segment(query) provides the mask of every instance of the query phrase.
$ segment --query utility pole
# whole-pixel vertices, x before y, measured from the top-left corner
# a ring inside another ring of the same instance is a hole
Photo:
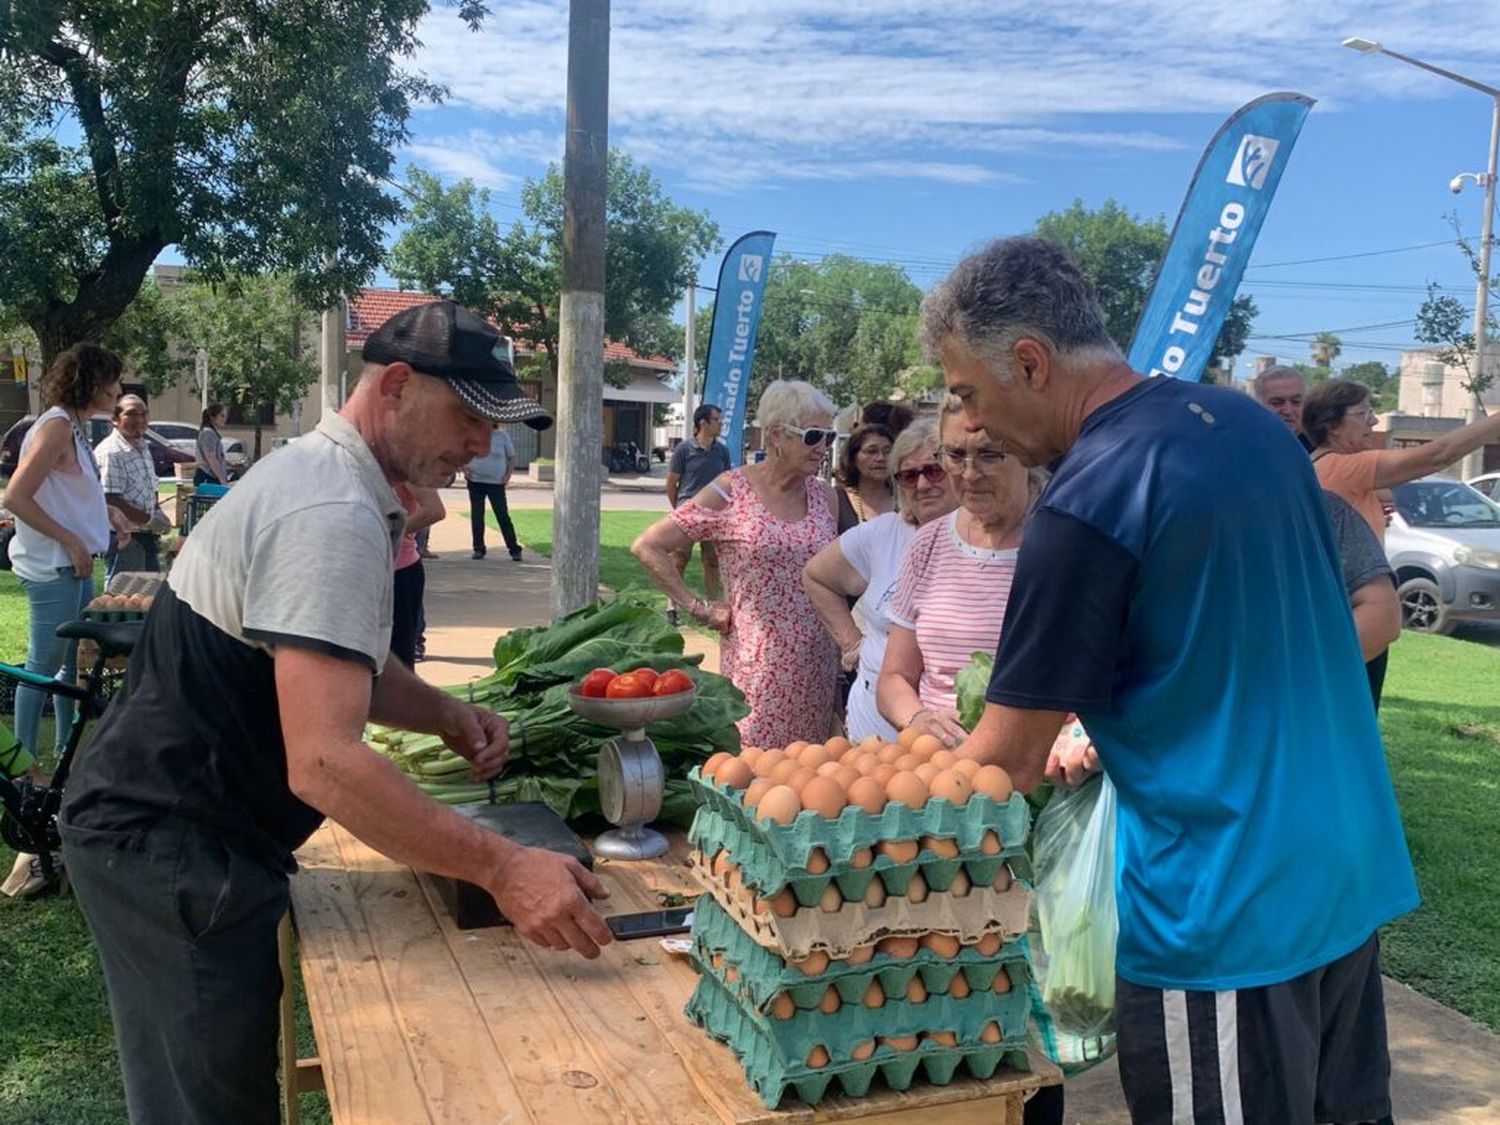
[[[550,610],[556,618],[597,599],[603,435],[604,300],[608,133],[609,0],[571,0],[569,12],[562,273],[562,290],[559,312],[559,375]]]
[[[693,414],[696,406],[695,399],[695,311],[696,284],[691,281],[687,287],[685,297],[684,386],[683,404],[684,418],[684,440],[690,439],[693,434]]]
[[[1488,295],[1496,188],[1497,166],[1500,162],[1500,94],[1493,97],[1491,128],[1487,169],[1484,180],[1484,205],[1474,321],[1473,379],[1483,379],[1487,372],[1487,339],[1489,330]],[[1485,451],[1483,447],[1469,453],[1462,463],[1462,477],[1467,480],[1484,472]],[[1471,391],[1466,411],[1466,424],[1471,424],[1486,416],[1480,395]]]
[[[346,318],[344,298],[340,297],[322,312],[320,344],[320,422],[330,417],[339,409],[342,378],[346,362]]]

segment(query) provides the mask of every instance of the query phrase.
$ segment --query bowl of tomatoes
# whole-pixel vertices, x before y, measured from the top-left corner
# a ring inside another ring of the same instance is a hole
[[[687,673],[677,668],[662,673],[646,667],[617,674],[606,667],[592,671],[569,690],[569,704],[576,713],[589,721],[623,730],[639,729],[650,723],[673,718],[688,711],[696,698],[695,684]]]

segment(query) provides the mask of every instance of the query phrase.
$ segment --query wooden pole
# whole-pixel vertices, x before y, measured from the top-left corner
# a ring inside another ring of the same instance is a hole
[[[604,297],[608,135],[609,0],[571,0],[567,81],[562,283],[559,317],[559,374],[551,593],[551,610],[556,617],[593,602],[597,598],[603,443]]]

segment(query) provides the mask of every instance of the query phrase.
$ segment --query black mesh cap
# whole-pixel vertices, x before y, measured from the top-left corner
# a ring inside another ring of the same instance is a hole
[[[449,299],[411,307],[386,320],[366,341],[361,353],[367,362],[385,364],[404,362],[420,373],[447,381],[468,409],[490,421],[502,423],[522,422],[534,429],[545,430],[553,424],[552,416],[538,403],[526,395],[518,384],[501,335],[488,322]]]

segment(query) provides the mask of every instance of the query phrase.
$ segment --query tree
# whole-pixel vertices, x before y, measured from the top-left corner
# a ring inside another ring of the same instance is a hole
[[[428,0],[350,0],[335,6],[286,0],[52,0],[0,6],[0,261],[0,300],[34,330],[46,361],[75,341],[100,338],[133,302],[154,259],[174,243],[208,279],[273,270],[287,274],[303,300],[319,308],[358,286],[381,260],[383,231],[400,210],[382,186],[414,101],[437,99],[442,90],[400,65],[416,49],[416,24],[429,8]],[[475,27],[485,11],[480,0],[459,0],[459,13]]]
[[[1461,368],[1465,375],[1459,380],[1464,390],[1478,397],[1494,385],[1495,376],[1484,371],[1475,370],[1471,364],[1477,340],[1467,307],[1455,297],[1445,294],[1436,282],[1427,287],[1427,297],[1417,311],[1414,335],[1418,341],[1434,346],[1436,358],[1446,365]],[[1476,280],[1480,275],[1479,252],[1463,234],[1460,221],[1455,213],[1448,216],[1456,238],[1456,243]],[[1484,318],[1487,352],[1497,341],[1497,321],[1486,308]],[[1500,282],[1500,278],[1492,278],[1489,283],[1492,288]]]
[[[562,251],[563,179],[555,165],[539,180],[528,180],[521,194],[525,218],[503,233],[489,211],[489,194],[466,179],[447,189],[438,178],[416,167],[408,170],[410,205],[407,225],[391,250],[389,269],[402,285],[446,295],[493,318],[505,333],[545,356],[553,376],[557,376],[557,341]],[[696,275],[699,259],[719,245],[718,227],[705,212],[679,207],[667,197],[653,174],[621,151],[611,151],[608,163],[605,318],[605,335],[641,353],[677,357],[682,334],[671,327],[670,314],[687,283]]]
[[[1094,289],[1105,315],[1106,329],[1123,350],[1128,348],[1171,237],[1162,217],[1143,220],[1130,215],[1113,199],[1106,200],[1097,210],[1089,211],[1077,198],[1068,210],[1042,215],[1032,233],[1063,245],[1069,250]],[[1207,364],[1212,368],[1225,358],[1241,354],[1258,310],[1251,296],[1239,296],[1232,303]]]
[[[1329,332],[1321,332],[1316,335],[1310,345],[1310,351],[1315,364],[1325,367],[1331,367],[1333,362],[1341,353],[1342,348],[1340,339],[1336,334]]]
[[[1340,377],[1352,380],[1370,389],[1373,406],[1378,414],[1396,409],[1399,401],[1400,374],[1394,374],[1383,364],[1376,361],[1367,361],[1346,366],[1340,373]]]
[[[254,458],[262,453],[262,410],[269,407],[280,413],[290,413],[318,376],[317,366],[303,355],[302,328],[309,323],[313,310],[299,300],[294,283],[284,276],[233,276],[219,281],[192,279],[170,299],[176,307],[182,339],[209,351],[210,397],[226,398],[254,417]]]

